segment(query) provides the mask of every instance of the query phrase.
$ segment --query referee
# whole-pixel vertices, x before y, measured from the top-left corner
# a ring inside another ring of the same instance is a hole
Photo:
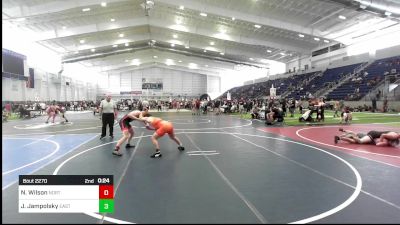
[[[109,126],[109,134],[112,139],[114,137],[113,134],[114,119],[116,118],[117,114],[117,108],[115,102],[112,100],[110,95],[107,95],[105,99],[101,101],[100,106],[100,113],[102,120],[102,133],[100,139],[104,138],[106,135],[106,131],[107,123]]]

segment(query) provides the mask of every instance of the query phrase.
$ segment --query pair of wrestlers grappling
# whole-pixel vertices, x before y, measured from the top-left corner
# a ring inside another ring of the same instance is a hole
[[[176,137],[172,123],[168,121],[163,120],[157,117],[153,117],[148,113],[149,108],[145,107],[143,111],[135,110],[125,115],[119,122],[123,135],[117,144],[113,152],[114,155],[121,156],[122,154],[119,146],[123,145],[127,140],[126,148],[131,148],[136,147],[129,144],[134,135],[134,131],[130,123],[135,120],[139,121],[144,122],[147,129],[151,130],[155,130],[154,134],[152,135],[151,139],[157,151],[150,157],[154,158],[161,157],[160,146],[157,140],[166,134],[168,134],[170,138],[178,144],[178,150],[183,151],[184,147],[182,146],[182,142]]]

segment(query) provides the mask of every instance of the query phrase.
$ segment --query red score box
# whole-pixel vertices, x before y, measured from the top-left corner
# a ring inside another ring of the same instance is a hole
[[[99,199],[113,199],[114,195],[113,189],[113,185],[100,185],[99,188]]]

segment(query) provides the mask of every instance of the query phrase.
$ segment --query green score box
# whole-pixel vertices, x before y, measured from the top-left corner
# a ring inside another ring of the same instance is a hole
[[[100,199],[99,202],[99,213],[114,213],[114,199]]]

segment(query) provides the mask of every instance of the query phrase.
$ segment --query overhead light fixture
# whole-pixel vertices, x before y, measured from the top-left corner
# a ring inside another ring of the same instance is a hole
[[[125,62],[129,62],[128,58],[127,60],[126,58]]]
[[[303,38],[305,36],[302,34],[298,34],[299,37]]]
[[[128,45],[129,47],[129,43],[125,43],[126,48]]]
[[[205,50],[204,48],[203,52],[207,52],[206,48]]]
[[[113,48],[118,47],[118,45],[114,45],[111,47],[115,47]]]
[[[74,54],[79,54],[79,51],[75,51]]]
[[[107,5],[107,3],[105,2],[101,2],[101,6],[104,7],[108,6]]]
[[[83,8],[82,11],[85,12],[92,10],[89,8]]]
[[[64,26],[61,28],[65,30],[65,29],[68,27]]]
[[[328,40],[324,40],[325,43],[330,43],[330,41]]]
[[[178,35],[177,34],[173,34],[173,38],[178,38]]]
[[[287,54],[284,53],[283,52],[279,53],[279,54],[283,56]]]
[[[92,47],[91,51],[94,52],[97,50],[93,48]]]
[[[384,14],[387,16],[393,15],[392,14],[392,13],[387,11],[386,10]]]
[[[205,65],[205,67],[208,67],[208,65]]]
[[[211,40],[210,45],[214,45],[216,43],[212,41]]]
[[[154,40],[150,40],[154,43],[157,41],[153,39]]]
[[[26,20],[26,18],[20,18],[16,19],[16,21],[21,22]]]
[[[141,64],[139,59],[133,59],[131,63],[133,65],[139,66]]]
[[[261,28],[261,25],[255,24],[254,27],[257,28]]]
[[[226,53],[220,52],[220,55],[224,55]]]
[[[174,47],[176,45],[172,43],[171,46],[172,47]]]
[[[207,14],[202,12],[201,14],[200,12],[200,16],[207,17]]]
[[[113,18],[111,18],[110,21],[113,22],[116,20]]]
[[[249,58],[249,60],[254,61],[254,58]]]
[[[79,41],[81,42],[79,43],[84,44],[85,42],[85,40],[83,39]]]
[[[153,58],[157,58],[159,57],[155,55],[154,57],[153,55]]]
[[[367,5],[361,4],[360,5],[361,10],[362,9],[366,9],[367,7]]]
[[[185,7],[182,5],[179,7],[180,10],[184,10]]]
[[[181,63],[183,61],[181,60],[177,61]]]
[[[189,46],[185,46],[186,50],[187,49],[191,48]]]
[[[124,37],[124,34],[122,33],[120,34],[119,35],[120,38]]]
[[[235,21],[235,17],[230,18],[233,20],[231,21]]]
[[[342,15],[339,15],[338,18],[344,20],[346,19],[346,17]]]
[[[269,53],[273,52],[271,50],[267,50],[268,54]]]
[[[320,39],[316,37],[314,39],[315,41],[319,41]]]

